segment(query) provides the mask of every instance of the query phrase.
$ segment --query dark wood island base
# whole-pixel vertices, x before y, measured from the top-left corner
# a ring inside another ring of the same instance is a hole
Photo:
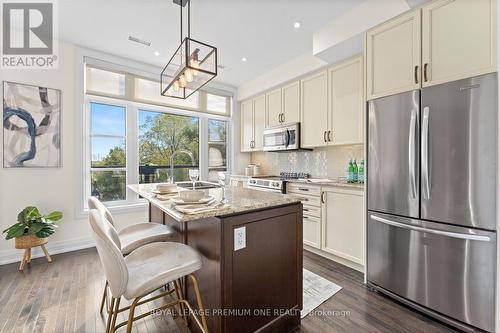
[[[203,266],[196,274],[200,284],[200,288],[210,332],[242,333],[247,332],[290,332],[300,325],[300,311],[302,307],[302,203],[297,203],[232,215],[205,218],[184,222],[179,222],[150,202],[149,221],[170,225],[176,232],[173,240],[187,244],[197,250],[202,256]],[[234,230],[245,226],[246,246],[234,251]],[[192,285],[188,282],[185,288],[190,302],[196,304]],[[191,330],[196,331],[197,325],[190,325]]]

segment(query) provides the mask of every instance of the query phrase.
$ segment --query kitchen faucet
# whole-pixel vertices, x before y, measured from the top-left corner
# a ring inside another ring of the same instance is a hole
[[[178,150],[177,150],[171,155],[170,160],[170,177],[171,183],[174,183],[174,160],[175,156],[179,153],[184,153],[188,155],[191,158],[192,166],[195,166],[195,160],[194,156],[192,152],[184,149],[180,149]]]

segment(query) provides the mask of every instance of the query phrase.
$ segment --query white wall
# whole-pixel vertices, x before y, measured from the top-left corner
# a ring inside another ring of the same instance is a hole
[[[61,132],[62,154],[62,168],[10,169],[3,168],[3,158],[0,153],[0,231],[16,222],[18,212],[28,205],[36,205],[44,214],[57,209],[63,211],[64,217],[57,232],[50,238],[48,246],[50,253],[63,252],[91,246],[93,244],[87,219],[75,219],[75,197],[77,192],[76,179],[81,176],[76,173],[75,157],[82,152],[75,151],[75,113],[81,110],[75,110],[75,46],[60,41],[59,68],[56,70],[0,70],[0,80],[4,80],[48,87],[62,90]],[[14,240],[6,241],[1,238],[0,243],[0,264],[19,261],[22,255],[22,250],[14,250]],[[146,208],[136,212],[116,215],[119,228],[133,221],[145,220],[147,216]],[[3,147],[3,134],[0,140],[0,147]]]

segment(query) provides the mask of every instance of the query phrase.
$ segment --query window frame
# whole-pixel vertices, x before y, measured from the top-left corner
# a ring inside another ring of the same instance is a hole
[[[208,154],[209,145],[208,140],[208,119],[227,121],[226,145],[227,149],[226,163],[228,172],[231,171],[232,162],[231,139],[231,117],[224,115],[216,115],[208,113],[172,107],[163,106],[135,101],[128,101],[121,98],[105,96],[99,96],[91,94],[84,94],[84,101],[83,120],[84,136],[83,145],[84,167],[83,173],[84,181],[83,191],[84,207],[84,212],[88,211],[86,200],[91,194],[91,104],[96,103],[105,104],[115,106],[124,107],[126,111],[125,145],[126,149],[126,164],[125,168],[126,176],[126,185],[139,183],[139,149],[138,145],[139,133],[138,129],[139,123],[139,110],[172,114],[182,116],[195,117],[199,119],[199,160],[200,180],[204,181],[208,180],[209,167]],[[140,199],[136,193],[127,188],[126,193],[126,199],[106,202],[106,205],[113,209],[122,210],[126,210],[135,206],[142,207],[148,202],[144,199]]]

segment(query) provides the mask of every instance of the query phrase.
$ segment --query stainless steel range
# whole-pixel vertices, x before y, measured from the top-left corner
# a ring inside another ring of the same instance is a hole
[[[286,185],[287,181],[291,180],[306,179],[310,178],[310,174],[306,173],[290,172],[280,172],[280,176],[266,176],[258,177],[260,176],[253,177],[248,179],[247,184],[249,188],[257,190],[268,191],[273,192],[286,193]]]

